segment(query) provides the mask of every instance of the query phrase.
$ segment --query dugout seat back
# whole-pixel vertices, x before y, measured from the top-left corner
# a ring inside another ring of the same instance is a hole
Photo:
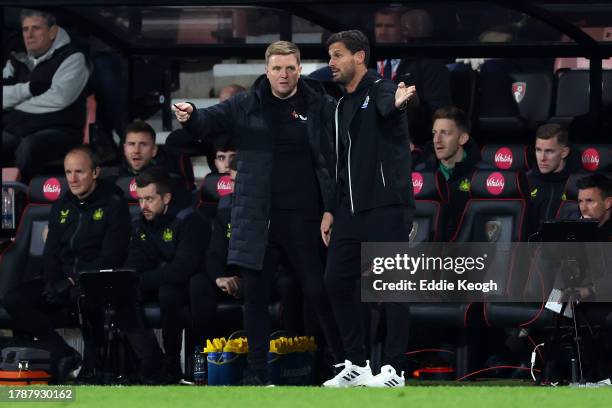
[[[217,206],[220,199],[231,194],[232,190],[232,181],[229,174],[209,173],[203,180],[200,189],[200,198],[197,207],[207,220],[213,220],[216,214]]]
[[[450,77],[451,95],[453,104],[463,110],[470,119],[474,113],[476,94],[477,74],[472,70],[468,70],[466,71],[450,71]]]
[[[470,198],[466,204],[453,241],[458,242],[471,242],[496,243],[494,247],[487,247],[488,254],[487,267],[482,273],[483,282],[492,279],[497,282],[499,291],[503,293],[512,293],[523,288],[527,274],[517,256],[517,249],[512,243],[524,241],[525,237],[527,216],[527,180],[524,173],[515,171],[480,170],[474,173],[471,182]],[[473,250],[480,251],[479,247]]]
[[[502,170],[479,170],[473,174],[471,182],[470,198],[467,202],[457,228],[453,241],[458,242],[518,242],[524,240],[527,204],[526,194],[528,190],[526,177],[522,172]]]
[[[588,70],[573,70],[564,73],[558,78],[557,83],[556,101],[553,121],[561,124],[568,125],[574,117],[587,114],[589,112],[590,100],[590,82],[589,78],[590,74]],[[602,71],[602,104],[604,108],[612,103],[612,70]]]
[[[437,241],[441,240],[443,212],[447,195],[446,188],[446,183],[442,174],[438,171],[419,172],[413,171],[412,174],[413,192],[415,200],[415,209],[412,228],[410,235],[410,242],[415,243],[430,241]]]
[[[134,176],[121,176],[116,179],[116,184],[123,191],[124,197],[128,202],[129,210],[132,221],[140,215],[140,208],[138,204],[138,198],[136,190],[136,182]]]
[[[527,146],[522,144],[487,144],[481,148],[481,154],[482,162],[477,167],[504,170],[527,171],[528,167]]]
[[[550,117],[554,82],[551,74],[541,72],[529,73],[518,73],[486,72],[479,75],[479,96],[478,111],[480,128],[484,131],[497,132],[522,132],[526,129],[533,129]]]
[[[580,213],[578,205],[577,196],[578,192],[576,184],[578,180],[589,175],[585,172],[571,174],[566,183],[560,205],[555,217],[557,219],[576,219],[580,218]]]
[[[64,176],[40,176],[32,179],[29,188],[29,201],[25,208],[17,227],[15,239],[0,255],[0,299],[4,296],[7,292],[26,280],[41,275],[43,266],[43,253],[48,229],[48,225],[52,204],[60,198],[69,189]],[[0,306],[0,327],[10,327],[6,313]]]
[[[580,163],[583,171],[590,172],[604,172],[612,170],[612,144],[578,144],[571,147],[576,150],[576,152],[580,159]]]

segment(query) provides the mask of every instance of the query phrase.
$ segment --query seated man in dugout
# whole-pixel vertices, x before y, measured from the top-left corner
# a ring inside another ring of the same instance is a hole
[[[65,315],[65,311],[80,311],[85,318],[81,328],[85,344],[85,365],[78,376],[93,382],[98,381],[96,350],[103,338],[101,332],[103,317],[100,309],[81,301],[80,272],[120,267],[124,260],[129,239],[129,228],[130,222],[127,204],[120,189],[110,182],[100,179],[99,159],[89,145],[82,145],[71,150],[65,157],[64,165],[69,191],[53,204],[50,214],[48,232],[43,255],[43,267],[39,275],[9,290],[1,302],[12,319],[14,330],[36,337],[41,347],[51,353],[51,372],[55,382],[63,383],[71,372],[81,365],[81,356],[55,331],[54,317]],[[151,332],[144,331],[143,315],[137,304],[130,304],[117,311],[118,323],[127,335],[140,361],[143,372],[148,373],[152,371],[149,363],[154,360],[155,340]]]
[[[3,111],[2,160],[4,164],[13,160],[22,173],[22,179],[26,182],[34,175],[39,174],[48,161],[63,158],[67,151],[81,143],[86,113],[86,86],[90,73],[87,67],[85,55],[74,47],[69,36],[65,30],[57,25],[55,17],[48,12],[24,9],[21,13],[21,27],[26,52],[12,52],[9,57],[3,70]]]
[[[152,166],[159,166],[164,168],[172,177],[180,180],[182,185],[189,191],[193,190],[195,185],[194,179],[193,168],[191,162],[187,156],[170,147],[164,146],[158,146],[156,143],[156,134],[154,130],[147,122],[140,120],[135,120],[126,127],[124,141],[123,150],[124,156],[119,171],[119,176],[136,176],[143,171]]]
[[[135,269],[141,275],[140,286],[143,297],[156,299],[160,304],[162,334],[164,353],[161,382],[165,384],[178,384],[183,376],[180,363],[182,332],[186,325],[197,332],[211,321],[214,310],[203,308],[205,313],[192,317],[190,322],[185,322],[184,311],[190,307],[189,284],[190,278],[204,268],[204,256],[209,238],[209,227],[202,216],[192,207],[184,207],[173,196],[170,177],[162,167],[150,167],[136,177],[136,190],[142,215],[133,221],[131,238],[125,267]]]

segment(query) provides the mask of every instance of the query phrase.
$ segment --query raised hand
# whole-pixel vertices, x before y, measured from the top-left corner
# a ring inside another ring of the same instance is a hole
[[[400,82],[396,91],[395,98],[395,104],[396,108],[404,110],[409,104],[418,103],[418,98],[415,85],[407,87],[404,82]]]
[[[182,123],[188,121],[193,111],[193,107],[192,105],[188,103],[183,102],[181,103],[177,103],[172,106],[172,110],[173,110],[178,121]]]

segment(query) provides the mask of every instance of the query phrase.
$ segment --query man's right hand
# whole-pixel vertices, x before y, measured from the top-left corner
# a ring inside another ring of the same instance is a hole
[[[220,277],[215,280],[216,285],[224,292],[231,296],[238,297],[240,293],[240,278],[236,276],[231,277]]]
[[[172,110],[174,111],[176,117],[179,122],[184,123],[188,121],[193,111],[193,105],[185,102],[177,103],[172,106]]]

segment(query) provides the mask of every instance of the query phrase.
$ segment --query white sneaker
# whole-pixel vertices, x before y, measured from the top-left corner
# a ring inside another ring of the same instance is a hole
[[[342,371],[333,378],[323,383],[323,387],[335,387],[339,388],[346,387],[354,387],[363,386],[374,377],[373,376],[369,364],[369,359],[366,363],[365,367],[361,367],[357,365],[353,365],[348,359],[344,363],[336,364],[335,367],[345,367]]]
[[[364,385],[368,387],[401,387],[405,386],[404,372],[402,371],[400,376],[398,376],[395,369],[390,365],[386,365],[381,368],[380,374],[374,376],[367,382]]]

